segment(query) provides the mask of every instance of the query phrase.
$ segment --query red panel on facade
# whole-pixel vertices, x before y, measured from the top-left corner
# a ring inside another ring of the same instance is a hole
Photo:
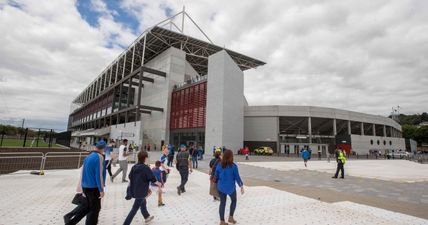
[[[105,109],[112,106],[113,98],[113,92],[110,92],[100,98],[96,101],[80,109],[72,114],[73,118],[73,121],[76,121],[90,115],[99,111],[103,109]]]
[[[191,128],[205,128],[206,106],[207,82],[203,81],[180,89],[172,92],[171,104],[170,125],[170,129]]]

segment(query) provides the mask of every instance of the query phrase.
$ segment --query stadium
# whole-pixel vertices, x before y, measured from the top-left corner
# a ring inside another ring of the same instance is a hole
[[[216,146],[224,146],[236,152],[245,145],[252,149],[263,146],[271,147],[276,154],[294,154],[304,146],[310,146],[314,153],[320,152],[324,155],[339,146],[347,151],[360,154],[405,149],[405,141],[401,135],[401,126],[393,120],[386,117],[336,109],[311,106],[253,106],[248,104],[244,94],[244,72],[265,65],[264,61],[215,45],[211,41],[187,13],[183,11],[148,29],[108,66],[73,100],[67,128],[72,132],[72,146],[82,148],[90,148],[95,141],[101,138],[113,139],[118,141],[125,138],[139,146],[148,145],[158,147],[167,144],[198,144],[209,150]],[[174,21],[179,17],[189,18],[207,41],[184,34],[184,22],[179,27]]]

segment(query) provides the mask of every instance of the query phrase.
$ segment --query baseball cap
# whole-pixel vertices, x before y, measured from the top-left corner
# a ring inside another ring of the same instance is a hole
[[[101,140],[96,143],[96,148],[101,149],[105,148],[106,144],[107,143],[103,140]]]

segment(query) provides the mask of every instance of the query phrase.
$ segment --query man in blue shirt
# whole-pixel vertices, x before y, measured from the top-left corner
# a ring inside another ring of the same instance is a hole
[[[105,161],[103,156],[104,150],[106,146],[106,142],[102,140],[96,144],[96,149],[89,154],[85,159],[83,163],[81,176],[80,183],[78,186],[78,191],[83,193],[87,202],[85,209],[81,210],[72,218],[64,218],[67,225],[68,224],[76,224],[86,215],[86,225],[96,225],[98,222],[98,218],[101,207],[101,200],[104,196],[105,179],[106,175]]]

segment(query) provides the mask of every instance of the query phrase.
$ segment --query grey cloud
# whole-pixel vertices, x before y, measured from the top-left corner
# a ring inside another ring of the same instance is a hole
[[[428,2],[415,0],[391,1],[384,0],[362,1],[341,0],[325,1],[295,0],[278,1],[270,0],[261,2],[256,0],[240,1],[221,0],[217,1],[194,1],[186,4],[186,10],[216,44],[267,61],[266,65],[255,70],[247,71],[245,77],[245,95],[251,105],[281,104],[326,106],[382,115],[387,115],[392,106],[401,105],[404,113],[418,113],[428,110],[428,54],[428,28],[425,21],[428,21]],[[118,46],[129,45],[134,39],[136,34],[111,20],[111,12],[99,5],[98,9],[103,12],[97,28],[90,27],[79,15],[71,1],[23,1],[22,9],[5,6],[0,7],[0,30],[4,35],[0,36],[0,55],[0,84],[8,104],[7,116],[25,117],[31,116],[38,120],[66,121],[71,100],[109,64],[123,50]],[[165,18],[165,7],[169,7],[175,13],[181,10],[181,4],[175,1],[123,0],[120,4],[140,21],[140,31]],[[201,34],[188,23],[185,28],[185,32],[202,39]],[[109,41],[114,41],[112,50],[104,47]],[[21,102],[16,106],[13,102]]]

